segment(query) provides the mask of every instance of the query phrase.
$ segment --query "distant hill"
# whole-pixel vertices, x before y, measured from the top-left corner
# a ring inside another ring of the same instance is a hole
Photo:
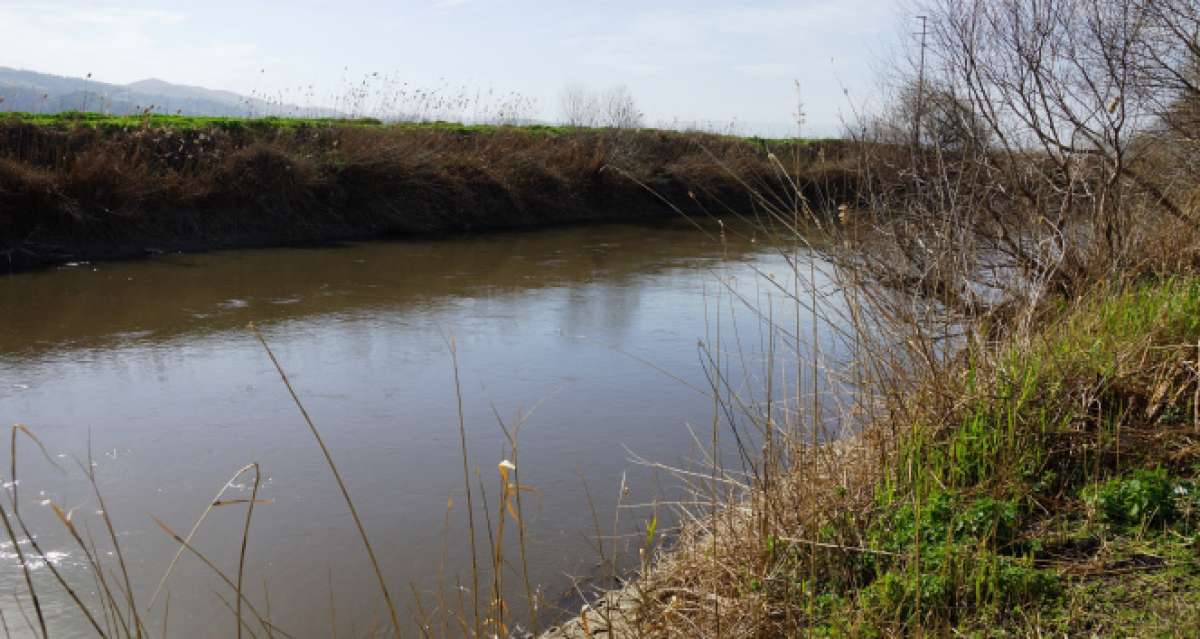
[[[0,68],[0,111],[18,111],[38,113],[50,113],[74,110],[102,112],[120,115],[139,113],[149,108],[155,113],[233,117],[275,115],[297,115],[335,117],[340,114],[333,110],[285,104],[277,104],[227,91],[175,84],[158,79],[145,79],[125,85],[105,83],[85,78],[73,78],[4,67]]]

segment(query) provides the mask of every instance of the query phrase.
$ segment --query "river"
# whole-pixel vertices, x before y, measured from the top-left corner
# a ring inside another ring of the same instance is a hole
[[[245,592],[293,636],[327,636],[334,622],[343,634],[366,632],[386,620],[377,586],[338,487],[285,387],[248,324],[258,325],[330,446],[406,619],[417,616],[413,592],[420,592],[426,612],[438,609],[439,580],[455,603],[454,581],[471,586],[451,340],[457,346],[470,466],[488,492],[491,522],[485,521],[476,483],[480,562],[487,565],[487,525],[497,525],[498,462],[510,455],[497,417],[519,428],[519,464],[530,576],[547,601],[541,620],[554,618],[553,605],[570,601],[572,575],[594,575],[598,560],[589,494],[606,535],[612,531],[621,477],[627,484],[626,506],[679,497],[678,482],[668,473],[631,461],[632,454],[661,464],[687,466],[700,458],[689,426],[708,438],[713,414],[699,341],[712,341],[721,316],[727,351],[762,355],[761,321],[731,290],[761,304],[770,290],[763,277],[791,272],[776,243],[740,240],[722,243],[682,221],[647,225],[606,225],[449,238],[355,243],[331,247],[262,249],[161,256],[143,261],[64,265],[55,269],[0,277],[0,421],[27,424],[62,470],[47,462],[29,438],[18,437],[21,511],[60,569],[86,596],[96,588],[85,559],[51,514],[56,503],[107,552],[106,533],[83,470],[89,454],[141,606],[145,606],[178,547],[152,520],[156,517],[183,534],[236,469],[257,461],[263,472],[247,550]],[[168,633],[187,636],[229,636],[234,629],[228,590],[196,559],[185,554],[169,581]],[[231,576],[236,573],[245,505],[215,508],[195,537],[195,546]],[[33,573],[55,636],[88,635],[86,623],[36,561]],[[10,542],[0,545],[0,612],[18,635],[27,630],[12,593],[26,591]],[[520,560],[509,552],[511,616],[526,626]],[[626,508],[616,524],[621,531],[638,530],[654,516],[654,508]],[[145,616],[156,635],[163,623],[165,594]],[[245,476],[225,498],[248,498],[250,483]]]

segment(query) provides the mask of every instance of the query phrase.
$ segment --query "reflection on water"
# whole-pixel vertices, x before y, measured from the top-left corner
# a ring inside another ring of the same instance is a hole
[[[713,313],[742,318],[748,338],[756,323],[728,300],[721,307],[718,276],[741,282],[751,300],[762,297],[754,270],[787,269],[784,259],[757,244],[717,246],[702,234],[680,225],[587,227],[448,240],[365,243],[333,248],[260,250],[171,256],[147,262],[81,264],[0,279],[0,421],[28,423],[65,468],[62,473],[20,443],[21,510],[63,571],[87,585],[91,578],[45,505],[53,501],[98,535],[102,525],[80,468],[90,454],[142,601],[152,592],[176,548],[151,520],[152,515],[185,532],[234,470],[257,460],[265,471],[261,494],[273,501],[257,510],[248,549],[247,580],[260,602],[269,593],[273,616],[299,636],[327,634],[332,599],[340,625],[362,631],[380,609],[375,587],[340,494],[285,390],[246,325],[252,321],[264,331],[337,459],[396,593],[414,588],[435,605],[438,577],[469,580],[455,402],[447,340],[453,338],[459,349],[471,462],[490,491],[496,486],[496,465],[507,453],[496,417],[521,420],[521,482],[536,487],[527,499],[531,576],[553,600],[567,588],[564,572],[587,573],[595,564],[584,479],[601,513],[612,513],[622,472],[627,474],[633,502],[658,496],[672,480],[628,462],[628,451],[664,463],[686,463],[693,452],[688,426],[712,421],[696,342],[708,336]],[[212,593],[222,587],[200,563],[185,560],[170,580],[170,627],[175,634],[225,636],[231,631],[228,611]],[[195,545],[226,571],[235,568],[245,510],[219,507],[205,523]],[[0,547],[0,589],[23,590],[9,549]],[[68,600],[50,595],[47,605],[57,624],[68,624]],[[621,516],[633,527],[650,514],[631,510]],[[0,606],[9,620],[20,614],[7,599]],[[36,578],[51,591],[43,569]]]
[[[179,335],[195,336],[244,326],[248,318],[263,323],[318,316],[361,317],[383,312],[396,313],[549,288],[569,289],[567,310],[576,321],[583,321],[590,309],[602,308],[613,329],[629,323],[642,289],[628,284],[634,279],[675,266],[715,264],[722,253],[701,235],[671,227],[637,232],[621,226],[516,234],[503,234],[452,240],[362,244],[302,251],[272,250],[176,255],[149,262],[80,265],[6,279],[0,289],[0,308],[13,309],[0,336],[0,354],[36,356],[65,348],[105,348],[142,339],[161,342]],[[599,290],[603,298],[587,295]],[[586,284],[600,285],[589,292]]]

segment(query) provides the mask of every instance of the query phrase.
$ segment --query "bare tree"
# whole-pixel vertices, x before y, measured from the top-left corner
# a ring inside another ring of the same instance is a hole
[[[1158,128],[1145,136],[1149,150],[1161,156],[1162,177],[1177,182],[1185,193],[1193,188],[1195,173],[1188,168],[1200,166],[1200,5],[1192,0],[1158,0],[1147,3],[1149,36],[1138,51],[1139,76],[1158,116]],[[1186,194],[1179,199],[1188,199]]]
[[[564,123],[569,126],[578,127],[594,127],[599,124],[601,108],[597,97],[589,90],[579,84],[572,84],[564,88],[560,96],[560,103]]]
[[[643,115],[639,110],[633,96],[623,84],[609,89],[605,91],[600,101],[603,106],[604,114],[604,125],[614,128],[625,129],[640,128],[643,124]]]
[[[1191,0],[1158,0],[1151,2],[1147,0],[1148,36],[1138,49],[1139,72],[1150,95],[1157,97],[1164,123],[1173,128],[1183,137],[1194,138],[1200,130],[1200,5]]]
[[[1017,297],[1078,290],[1078,284],[1153,262],[1200,231],[1187,199],[1194,196],[1200,171],[1200,127],[1197,71],[1200,67],[1200,6],[1193,0],[923,0],[916,9],[928,17],[922,108],[915,107],[920,65],[891,78],[897,94],[886,111],[853,131],[881,144],[862,144],[865,191],[861,198],[892,245],[857,258],[880,279],[919,290],[966,314],[1021,306],[1005,304]]]
[[[930,54],[935,60],[938,81],[969,100],[972,110],[991,130],[999,150],[976,158],[1018,190],[1021,207],[1052,223],[1061,249],[1067,216],[1084,214],[1093,225],[1092,238],[1101,239],[1108,259],[1121,260],[1128,249],[1133,211],[1141,204],[1182,216],[1180,210],[1146,175],[1137,136],[1154,123],[1168,94],[1154,77],[1186,78],[1184,51],[1195,51],[1195,25],[1188,31],[1186,16],[1195,14],[1195,4],[1187,0],[936,0],[927,5],[931,29]],[[1148,60],[1157,65],[1157,74],[1147,74]],[[1003,203],[1011,214],[1013,204]]]
[[[584,127],[596,127],[601,126],[622,129],[640,128],[643,124],[643,116],[629,90],[623,85],[613,87],[601,93],[591,91],[580,85],[574,84],[565,87],[560,96],[563,121],[567,126]]]
[[[953,87],[933,84],[926,82],[924,88],[915,83],[906,83],[890,98],[886,110],[867,121],[875,141],[898,145],[909,144],[915,139],[917,144],[923,148],[957,152],[988,147],[994,141],[991,126],[975,109],[974,105]]]

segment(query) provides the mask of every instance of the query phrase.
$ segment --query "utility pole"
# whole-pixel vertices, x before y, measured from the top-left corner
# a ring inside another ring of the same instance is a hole
[[[927,27],[927,15],[920,15],[916,17],[921,21],[920,46],[917,92],[913,128],[913,145],[914,149],[919,148],[921,123],[923,113],[924,83],[926,49]]]

